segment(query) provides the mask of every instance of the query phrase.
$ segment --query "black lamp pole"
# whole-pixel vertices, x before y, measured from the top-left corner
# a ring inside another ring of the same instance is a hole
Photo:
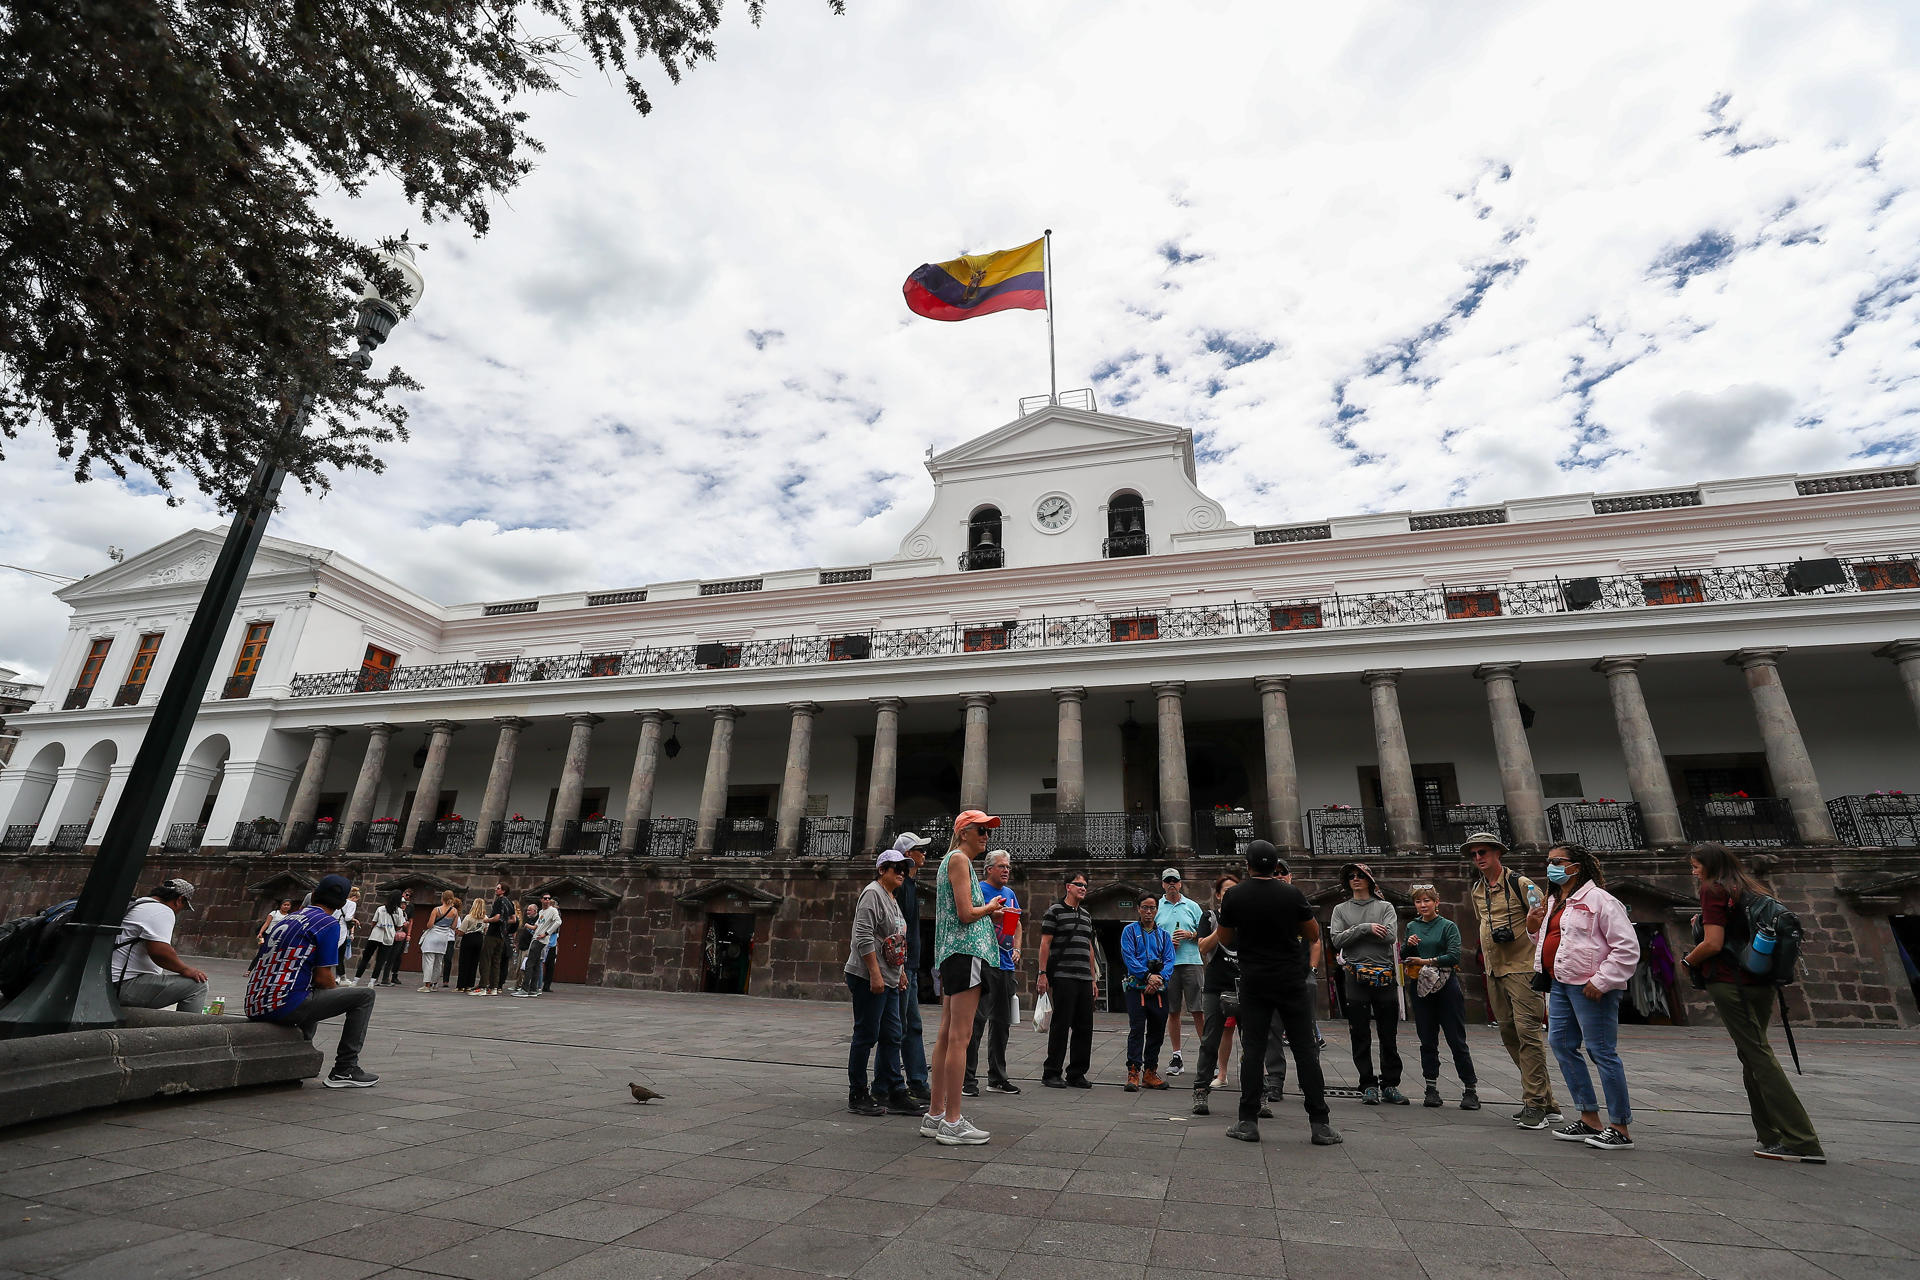
[[[261,461],[241,502],[145,733],[54,961],[18,996],[0,1009],[0,1039],[119,1026],[124,1019],[109,973],[110,954],[128,902],[137,889],[146,857],[218,656],[285,477],[279,458],[281,442],[295,438],[305,429],[311,401],[303,392],[288,416],[285,427]],[[363,369],[399,318],[397,310],[377,296],[362,300],[356,331],[360,350],[349,359]]]

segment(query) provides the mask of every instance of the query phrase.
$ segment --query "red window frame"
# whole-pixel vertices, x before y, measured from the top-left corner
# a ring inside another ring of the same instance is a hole
[[[485,663],[482,668],[481,679],[481,684],[498,684],[511,682],[513,663],[510,661]]]
[[[1501,602],[1498,590],[1474,590],[1468,591],[1448,592],[1445,597],[1446,617],[1451,620],[1502,616]]]
[[[1109,620],[1110,641],[1115,642],[1127,642],[1159,638],[1157,615],[1141,615],[1127,618],[1113,618]]]
[[[1005,650],[1009,647],[1009,637],[1008,628],[1003,625],[964,629],[963,634],[963,652],[973,652]]]
[[[390,688],[393,672],[398,660],[397,654],[369,643],[366,649],[359,677],[356,682],[356,692],[384,691]]]
[[[1914,588],[1920,588],[1920,566],[1913,561],[1904,560],[1855,565],[1853,569],[1856,582],[1861,591],[1875,591]]]
[[[1641,584],[1646,605],[1657,606],[1704,602],[1706,598],[1700,577],[1696,575],[1683,574],[1667,577],[1643,579]]]
[[[592,656],[589,660],[587,675],[590,677],[618,676],[621,672],[622,656],[617,653]]]
[[[1270,610],[1270,629],[1274,631],[1284,631],[1308,629],[1321,629],[1323,625],[1322,607],[1318,604],[1273,606]]]

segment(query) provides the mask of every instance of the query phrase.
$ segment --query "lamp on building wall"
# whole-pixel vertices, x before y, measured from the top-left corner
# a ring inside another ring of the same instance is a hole
[[[665,755],[670,759],[677,757],[681,750],[681,744],[678,739],[677,734],[678,721],[674,718],[670,725],[670,736],[663,745],[662,749]]]
[[[277,452],[282,441],[297,438],[304,430],[311,407],[311,394],[297,388],[275,438],[267,447],[240,502],[134,759],[56,956],[17,997],[0,1010],[0,1038],[113,1027],[124,1019],[109,978],[108,964],[127,902],[133,897],[219,653],[286,474]],[[419,302],[425,282],[407,246],[382,258],[402,279],[402,296],[389,300],[368,282],[349,281],[360,292],[355,329],[357,349],[344,363],[363,372],[404,312]]]

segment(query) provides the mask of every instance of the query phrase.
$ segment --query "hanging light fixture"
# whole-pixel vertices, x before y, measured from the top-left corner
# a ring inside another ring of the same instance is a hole
[[[1127,717],[1120,727],[1123,741],[1130,743],[1137,741],[1140,733],[1141,727],[1134,717],[1132,699],[1126,699]]]
[[[677,734],[678,721],[675,719],[671,721],[669,738],[663,745],[663,751],[669,759],[675,758],[680,753],[681,747]]]

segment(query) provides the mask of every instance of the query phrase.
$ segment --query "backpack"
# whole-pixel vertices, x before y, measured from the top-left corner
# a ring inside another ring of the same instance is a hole
[[[1798,917],[1773,897],[1748,891],[1742,894],[1739,905],[1748,925],[1747,942],[1739,949],[1738,962],[1749,974],[1764,978],[1776,987],[1790,985],[1797,981],[1797,967],[1805,932]],[[1753,939],[1764,931],[1771,934],[1774,943],[1771,953],[1754,951]]]
[[[76,898],[52,906],[34,915],[20,917],[0,924],[0,1000],[10,1000],[22,993],[44,966],[51,962],[58,948],[63,924],[77,906]]]

